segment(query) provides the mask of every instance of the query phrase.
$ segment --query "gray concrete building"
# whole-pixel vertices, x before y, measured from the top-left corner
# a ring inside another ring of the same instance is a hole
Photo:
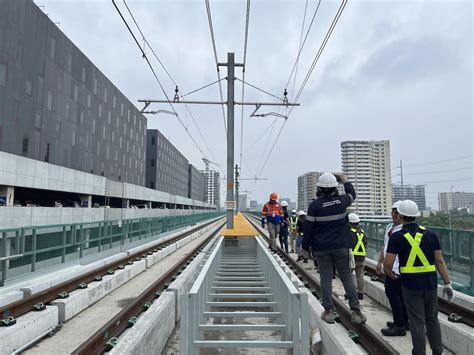
[[[450,211],[454,209],[467,209],[471,214],[474,209],[474,192],[443,192],[438,194],[438,198],[439,210],[442,212],[446,212]]]
[[[143,186],[145,185],[146,119],[124,95],[104,75],[31,0],[3,0],[0,5],[0,150],[10,153]]]
[[[395,202],[401,200],[410,199],[417,203],[420,210],[426,210],[426,200],[425,185],[417,185],[403,184],[403,188],[401,184],[392,184],[392,201]]]
[[[188,198],[200,201],[204,201],[204,178],[202,174],[192,164],[188,164]]]
[[[146,157],[146,187],[181,196],[188,197],[188,161],[160,131],[156,129],[148,130],[147,136]]]

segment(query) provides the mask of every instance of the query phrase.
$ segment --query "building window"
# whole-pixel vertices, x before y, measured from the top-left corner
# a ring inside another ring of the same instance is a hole
[[[72,68],[72,56],[69,52],[67,55],[66,62],[66,68],[68,72],[71,72]]]
[[[88,106],[88,108],[91,108],[91,96],[92,95],[88,94],[87,102]]]
[[[104,89],[104,102],[107,103],[108,99],[108,92],[106,86]]]
[[[53,61],[55,58],[56,42],[57,41],[53,38],[51,38],[50,45],[50,57]]]
[[[113,108],[116,108],[116,97],[114,94],[113,99]]]
[[[65,107],[65,115],[69,120],[70,114],[70,106],[69,102],[66,102]]]
[[[22,147],[22,155],[25,156],[27,155],[28,151],[28,145],[29,141],[27,137],[23,138]]]
[[[44,159],[45,162],[49,162],[50,158],[50,143],[47,143],[46,149],[46,153]]]
[[[78,89],[77,85],[74,84],[73,94],[73,98],[77,103],[78,97]]]
[[[102,106],[99,102],[99,105],[98,110],[99,108],[98,113],[100,119],[102,116]]]
[[[20,109],[19,101],[17,99],[13,99],[12,108],[12,120],[18,120],[19,116],[19,107]]]
[[[156,144],[156,140],[154,136],[152,136],[151,139],[151,145],[155,145]]]
[[[53,96],[52,98],[52,93],[49,89],[48,91],[47,94],[47,108],[50,112],[52,109],[52,102]]]
[[[151,159],[150,164],[151,167],[155,167],[155,159]]]
[[[6,84],[7,76],[7,66],[5,64],[1,63],[0,64],[0,86],[3,86],[3,88]]]
[[[108,124],[111,124],[111,111],[108,111]]]
[[[92,133],[95,134],[96,130],[96,122],[94,117],[92,120]]]
[[[40,129],[41,129],[42,122],[41,121],[41,111],[37,110],[35,116],[35,128]]]
[[[31,97],[32,95],[32,80],[29,78],[26,79],[25,89],[25,93],[29,96]]]
[[[94,94],[97,94],[97,88],[98,84],[97,79],[98,78],[94,77],[93,90]]]
[[[82,67],[82,82],[85,83],[86,75],[86,71],[85,67]]]

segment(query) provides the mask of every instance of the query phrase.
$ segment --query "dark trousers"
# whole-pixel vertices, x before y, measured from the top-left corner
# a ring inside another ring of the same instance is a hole
[[[351,309],[360,309],[357,293],[354,281],[352,277],[352,271],[349,266],[349,250],[345,248],[341,249],[337,249],[312,252],[316,257],[319,266],[321,282],[322,300],[323,298],[322,305],[326,310],[330,310],[334,308],[332,301],[332,281],[335,267],[343,284],[345,291],[349,299],[349,304]]]
[[[393,316],[393,321],[395,325],[401,327],[405,325],[408,321],[408,317],[407,313],[403,299],[402,288],[400,278],[396,279],[393,279],[389,277],[385,277],[385,293],[389,301]]]
[[[410,323],[410,329],[413,347],[412,355],[426,355],[426,334],[433,354],[441,354],[443,351],[440,326],[438,319],[438,304],[437,289],[427,290],[412,290],[402,287],[403,296]]]
[[[284,249],[288,254],[288,238],[289,232],[287,228],[280,228],[279,237],[280,244],[282,249]]]

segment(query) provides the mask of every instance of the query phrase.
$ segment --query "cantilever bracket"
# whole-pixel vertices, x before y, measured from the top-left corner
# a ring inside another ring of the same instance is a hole
[[[144,112],[146,109],[151,103],[150,101],[144,100],[143,103],[144,101],[144,106],[140,112],[143,113],[144,113]]]
[[[261,117],[274,116],[284,118],[285,120],[289,117],[280,113],[272,112],[261,114],[257,114],[255,113],[259,110],[262,105],[260,104],[256,104],[256,106],[255,110],[251,113],[250,117]]]

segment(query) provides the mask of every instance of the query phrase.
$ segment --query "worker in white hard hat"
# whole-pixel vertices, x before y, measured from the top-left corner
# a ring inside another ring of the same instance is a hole
[[[297,262],[302,261],[305,263],[309,262],[307,257],[303,252],[302,246],[304,235],[304,222],[306,214],[302,209],[298,213],[298,219],[296,227],[296,252],[298,256],[296,260]]]
[[[288,252],[288,241],[289,229],[289,225],[288,216],[289,218],[287,207],[288,209],[288,205],[287,201],[283,200],[281,203],[281,205],[283,213],[283,217],[280,223],[279,238],[281,248],[285,250],[287,254]]]
[[[392,267],[392,271],[396,278],[386,277],[384,285],[385,289],[385,293],[389,302],[392,311],[393,321],[387,321],[387,327],[381,330],[382,334],[386,336],[404,336],[409,327],[408,317],[403,299],[402,288],[400,277],[398,255],[395,259]],[[391,216],[392,218],[392,223],[388,224],[385,230],[384,237],[384,245],[380,252],[376,270],[379,274],[383,274],[382,266],[383,264],[389,240],[393,234],[401,230],[403,226],[401,223],[400,216],[398,213],[397,208],[401,201],[397,201],[392,206]]]
[[[335,266],[349,300],[349,305],[351,309],[351,321],[358,324],[366,322],[367,318],[361,311],[356,289],[350,266],[350,256],[349,251],[352,247],[352,238],[347,215],[347,209],[357,197],[353,186],[345,176],[336,176],[326,171],[318,178],[317,187],[317,198],[310,203],[304,225],[304,236],[311,246],[313,255],[316,257],[320,273],[322,297],[322,304],[325,310],[320,318],[329,323],[335,323],[332,298],[332,281],[334,273],[333,266]],[[345,194],[339,195],[337,188],[339,183],[343,183]]]
[[[297,235],[297,226],[299,219],[296,209],[293,209],[289,218],[290,233],[289,238],[289,248],[291,253],[295,253],[295,242]]]
[[[352,252],[354,257],[355,265],[355,270],[357,285],[358,297],[359,301],[363,299],[364,289],[364,271],[365,265],[366,251],[368,243],[368,239],[366,234],[364,230],[359,226],[360,219],[358,215],[354,213],[350,213],[348,217],[352,234],[352,238],[353,244]]]
[[[444,261],[438,236],[433,232],[417,224],[415,219],[419,214],[418,205],[413,200],[403,200],[398,205],[397,210],[403,225],[402,229],[391,236],[389,240],[383,266],[387,276],[394,279],[398,277],[393,271],[393,265],[397,254],[399,259],[399,267],[403,296],[409,320],[413,347],[412,354],[421,355],[426,353],[426,335],[433,354],[441,354],[443,351],[441,331],[438,318],[437,271],[439,272],[444,282],[443,295],[447,297],[449,301],[453,301],[454,295],[447,267]]]

